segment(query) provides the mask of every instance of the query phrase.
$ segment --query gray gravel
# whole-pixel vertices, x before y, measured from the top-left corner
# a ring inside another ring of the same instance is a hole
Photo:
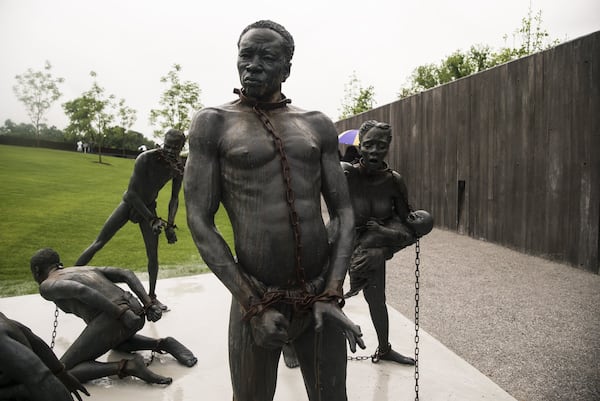
[[[600,276],[571,266],[520,253],[494,244],[444,230],[436,229],[421,240],[420,295],[420,327],[483,373],[518,400],[527,401],[600,400]],[[415,275],[414,246],[397,253],[387,264],[387,303],[414,321]]]

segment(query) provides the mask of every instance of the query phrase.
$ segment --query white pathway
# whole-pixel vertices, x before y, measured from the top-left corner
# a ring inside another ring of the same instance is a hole
[[[227,329],[230,295],[213,274],[159,280],[158,287],[161,298],[172,309],[157,323],[147,323],[142,333],[153,337],[174,336],[195,353],[200,362],[192,368],[181,367],[170,355],[158,355],[150,367],[154,372],[174,378],[170,386],[149,385],[137,379],[127,378],[123,380],[113,377],[95,381],[86,385],[92,396],[84,399],[95,401],[128,401],[132,400],[157,401],[232,400],[227,357]],[[420,330],[420,359],[419,398],[425,401],[468,401],[472,400],[511,401],[515,400],[488,378],[422,330]],[[348,361],[347,389],[350,401],[398,401],[415,399],[414,368],[385,362],[375,364],[367,361]],[[10,318],[20,321],[49,343],[54,319],[54,305],[36,294],[16,297],[0,298],[0,310]],[[367,349],[357,351],[356,355],[368,355],[373,353],[376,346],[376,338],[364,298],[360,295],[347,300],[344,312],[362,328]],[[390,321],[390,341],[401,354],[412,356],[414,352],[414,324],[395,310],[389,307]],[[306,401],[307,397],[299,369],[287,369],[281,359],[275,401]],[[80,319],[60,312],[55,351],[59,356],[84,327]],[[111,352],[102,359],[117,360],[123,358],[122,354]],[[144,353],[146,359],[150,358],[150,353]]]

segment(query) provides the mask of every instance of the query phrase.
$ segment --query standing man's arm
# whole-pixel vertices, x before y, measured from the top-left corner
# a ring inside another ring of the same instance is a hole
[[[169,244],[177,243],[177,237],[175,231],[176,226],[175,223],[175,218],[178,210],[179,204],[179,194],[182,187],[183,175],[177,174],[172,180],[172,188],[171,197],[168,208],[168,216],[167,225],[165,228],[165,234],[167,238]]]
[[[175,226],[175,218],[178,210],[179,204],[179,195],[182,185],[183,177],[182,175],[178,175],[172,179],[172,189],[171,198],[168,207],[168,222],[169,226]]]
[[[343,283],[346,275],[353,249],[354,237],[354,216],[347,185],[346,177],[340,164],[337,152],[337,136],[335,128],[330,120],[323,115],[321,125],[322,154],[321,159],[322,194],[327,206],[332,224],[336,224],[337,232],[331,245],[329,270],[325,288],[325,294],[343,298]],[[365,348],[360,327],[354,324],[342,311],[337,302],[315,302],[313,309],[315,320],[315,331],[322,330],[324,318],[327,316],[335,320],[343,329],[352,352],[356,352],[356,345]]]
[[[190,129],[189,140],[189,154],[184,173],[184,191],[188,224],[194,241],[202,258],[211,270],[229,290],[247,312],[259,298],[238,266],[229,247],[217,229],[214,223],[214,217],[219,207],[221,198],[221,179],[219,157],[219,139],[222,132],[222,116],[215,109],[205,108],[195,116]]]
[[[337,155],[337,135],[332,122],[324,117],[325,121],[323,123],[321,167],[322,185],[322,193],[328,209],[332,223],[336,225],[337,230],[335,239],[331,245],[330,264],[329,275],[326,284],[326,291],[342,295],[343,291],[342,287],[349,264],[353,249],[354,235],[354,216],[348,190],[347,181]]]
[[[158,218],[146,205],[138,193],[137,187],[144,184],[140,182],[145,175],[145,170],[151,168],[150,163],[150,152],[140,154],[136,160],[134,165],[134,169],[126,191],[123,196],[123,200],[129,205],[134,208],[141,217],[151,225],[155,232],[162,227],[162,223]]]

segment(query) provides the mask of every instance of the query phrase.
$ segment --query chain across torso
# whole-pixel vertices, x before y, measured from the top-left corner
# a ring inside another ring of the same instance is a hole
[[[301,287],[306,290],[306,277],[302,262],[302,240],[300,224],[295,204],[295,195],[291,183],[292,178],[290,172],[290,167],[281,137],[277,134],[267,115],[258,107],[254,105],[253,110],[258,116],[267,130],[272,136],[280,158],[282,174],[285,185],[286,192],[285,196],[289,212],[290,222],[293,231],[296,250],[295,259],[296,278]]]
[[[279,144],[250,104],[238,101],[215,110],[215,114],[222,115],[223,125],[214,150],[220,154],[219,165],[221,201],[229,214],[233,230],[236,256],[244,272],[268,286],[286,289],[301,288],[303,282],[309,281],[321,275],[327,268],[329,253],[326,228],[322,218],[320,201],[322,144],[319,137],[321,128],[318,115],[291,106],[267,111],[261,109],[269,122],[269,126],[281,140]]]

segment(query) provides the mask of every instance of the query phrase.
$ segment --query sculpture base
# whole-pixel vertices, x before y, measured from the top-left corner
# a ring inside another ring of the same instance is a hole
[[[145,401],[184,400],[231,400],[231,388],[227,352],[227,331],[230,295],[213,273],[193,276],[160,280],[157,286],[162,300],[169,305],[171,311],[164,314],[161,320],[155,323],[147,322],[141,333],[155,338],[173,336],[193,351],[198,358],[198,364],[191,368],[184,367],[169,355],[156,354],[150,369],[159,374],[172,377],[174,382],[169,386],[149,385],[135,378],[119,379],[115,376],[90,382],[85,385],[95,401],[104,401],[141,399]],[[453,399],[466,401],[477,400],[516,401],[512,397],[484,375],[426,333],[420,329],[419,378],[419,397],[432,401]],[[394,400],[415,400],[414,367],[382,361],[374,365],[369,358],[365,360],[348,360],[347,392],[351,401]],[[49,343],[51,336],[55,306],[35,294],[16,297],[0,298],[0,309],[10,318],[20,321]],[[362,328],[367,349],[348,356],[365,356],[373,354],[377,344],[367,305],[361,295],[347,300],[344,312]],[[412,322],[389,306],[390,340],[395,350],[406,356],[414,356],[414,326]],[[275,401],[307,401],[307,396],[299,369],[288,369],[281,357]],[[60,312],[55,351],[59,357],[83,328],[83,322],[73,316]],[[110,351],[99,360],[119,360],[126,355]],[[143,352],[144,359],[150,360],[150,352]],[[426,309],[422,309],[422,315],[426,315]]]

